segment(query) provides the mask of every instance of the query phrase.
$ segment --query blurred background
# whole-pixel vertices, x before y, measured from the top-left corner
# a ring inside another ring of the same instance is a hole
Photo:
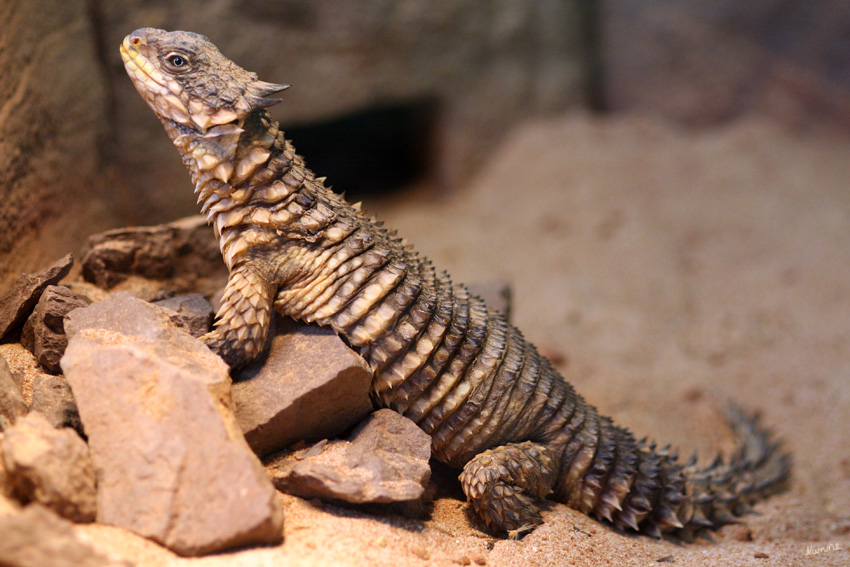
[[[78,247],[88,233],[122,225],[160,223],[197,212],[189,177],[172,145],[125,75],[117,48],[124,35],[141,26],[191,30],[207,35],[227,56],[266,80],[293,84],[273,111],[311,168],[353,199],[376,200],[417,187],[419,199],[439,199],[463,187],[484,165],[506,135],[521,122],[581,111],[604,117],[627,113],[656,117],[688,131],[711,129],[757,115],[794,134],[821,132],[843,142],[850,133],[850,3],[840,0],[674,0],[438,0],[275,0],[129,0],[117,3],[100,0],[0,0],[0,282]]]

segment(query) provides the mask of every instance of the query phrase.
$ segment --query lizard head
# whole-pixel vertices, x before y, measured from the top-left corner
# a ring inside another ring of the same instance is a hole
[[[181,31],[170,32],[152,28],[141,28],[126,36],[119,49],[126,69],[136,88],[159,118],[202,133],[213,126],[230,123],[244,118],[252,111],[279,103],[279,99],[268,97],[290,86],[259,81],[256,74],[246,71],[228,59],[203,35]]]

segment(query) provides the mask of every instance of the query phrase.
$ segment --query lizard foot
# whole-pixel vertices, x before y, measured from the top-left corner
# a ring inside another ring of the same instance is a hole
[[[216,319],[215,329],[201,337],[210,349],[223,358],[231,368],[242,366],[256,357],[261,351],[264,345],[270,323],[274,289],[259,275],[247,267],[241,266],[231,272]]]
[[[518,538],[531,531],[542,522],[538,501],[551,492],[556,474],[556,460],[549,449],[543,445],[531,442],[523,442],[499,446],[479,454],[466,464],[460,478],[464,492],[476,512],[490,530],[506,533],[512,538]]]

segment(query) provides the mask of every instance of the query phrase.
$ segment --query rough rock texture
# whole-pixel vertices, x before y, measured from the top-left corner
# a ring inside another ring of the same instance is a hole
[[[337,435],[356,423],[373,409],[368,392],[373,375],[364,360],[352,350],[331,330],[294,322],[290,319],[275,316],[276,329],[266,354],[235,374],[233,388],[234,412],[249,444],[262,457],[300,440],[316,440]]]
[[[123,527],[159,542],[180,555],[199,555],[251,544],[280,542],[282,535],[282,512],[274,489],[255,455],[251,453],[231,413],[229,369],[198,340],[175,328],[163,310],[120,292],[111,299],[71,313],[66,320],[70,341],[61,365],[76,397],[98,474],[98,521]]]
[[[153,304],[176,313],[171,318],[177,325],[195,337],[199,337],[206,333],[210,330],[214,315],[213,308],[209,301],[202,295],[198,293],[190,293],[152,302]]]
[[[72,310],[89,305],[91,300],[72,291],[68,287],[51,285],[44,290],[35,308],[24,325],[21,336],[21,344],[33,353],[39,363],[49,372],[55,374],[61,372],[59,361],[67,345],[67,339],[64,328],[64,316]]]
[[[850,6],[843,0],[825,0],[818,2],[788,2],[784,0],[752,0],[747,3],[694,1],[681,2],[634,0],[603,0],[599,4],[599,61],[601,105],[613,110],[649,111],[691,125],[712,125],[747,113],[760,112],[791,126],[803,127],[815,124],[850,131],[850,49],[846,40],[850,31]]]
[[[13,374],[8,364],[4,358],[0,355],[0,431],[2,431],[11,425],[21,416],[26,414],[27,410],[23,397],[20,384]]]
[[[211,292],[220,287],[222,278],[226,278],[226,269],[221,260],[219,249],[211,227],[207,226],[205,217],[196,215],[163,225],[117,229],[90,236],[83,251],[82,262],[82,274],[86,280],[103,288],[112,288],[134,275],[153,280],[161,280],[159,288],[180,292],[191,291]]]
[[[106,228],[109,215],[103,205],[104,190],[108,185],[111,198],[124,194],[124,188],[110,182],[109,165],[102,162],[99,147],[109,129],[103,64],[96,51],[91,16],[91,3],[86,0],[33,0],[25,2],[0,1],[0,75],[3,79],[0,88],[0,257],[0,290],[23,271],[31,271],[78,246],[88,233]]]
[[[52,375],[41,373],[34,377],[32,384],[32,399],[29,411],[41,414],[54,428],[69,427],[84,435],[84,431],[81,423],[77,406],[71,389],[63,375]]]
[[[75,522],[90,522],[96,518],[96,483],[95,470],[86,444],[72,428],[55,429],[41,414],[31,413],[17,421],[13,427],[6,431],[0,450],[7,476],[13,485],[16,496],[24,502],[36,502]]]
[[[351,503],[385,503],[415,500],[422,496],[430,476],[431,441],[429,436],[408,419],[391,410],[382,409],[375,412],[354,431],[347,441],[334,441],[327,444],[323,443],[280,460],[270,466],[275,485],[279,490],[306,498],[340,500]]]
[[[11,289],[0,298],[0,339],[24,322],[37,304],[41,295],[48,286],[56,284],[69,273],[73,262],[72,256],[68,254],[46,269],[35,273],[28,273],[20,275]]]
[[[35,504],[27,506],[21,513],[9,516],[0,516],[0,564],[4,567],[130,567],[134,564],[126,560],[114,561],[96,550],[88,543],[80,539],[74,532],[72,524],[44,507]]]

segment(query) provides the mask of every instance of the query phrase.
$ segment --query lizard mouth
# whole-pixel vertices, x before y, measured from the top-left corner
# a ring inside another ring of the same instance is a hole
[[[177,81],[170,80],[159,71],[149,58],[140,53],[137,47],[142,41],[137,37],[126,36],[119,49],[126,70],[137,90],[148,104],[160,118],[169,120],[183,126],[196,127],[185,104],[179,97],[182,92],[182,88]]]
[[[149,88],[151,81],[164,90],[169,88],[161,75],[150,62],[135,49],[131,47],[130,39],[128,36],[120,46],[119,50],[126,69],[135,82],[137,81]]]

